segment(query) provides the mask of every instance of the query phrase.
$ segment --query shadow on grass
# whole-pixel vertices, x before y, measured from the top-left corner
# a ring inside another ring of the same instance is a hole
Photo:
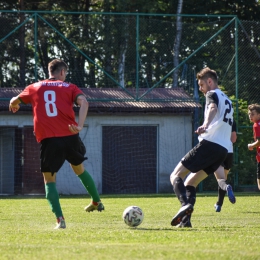
[[[198,229],[194,228],[179,228],[175,227],[169,228],[147,228],[133,227],[129,227],[130,230],[145,231],[149,232],[152,231],[179,231],[177,232],[182,231],[198,231]]]

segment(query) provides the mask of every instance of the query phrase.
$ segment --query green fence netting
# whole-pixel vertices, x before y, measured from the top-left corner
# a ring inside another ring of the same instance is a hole
[[[181,19],[177,20],[177,15],[169,15],[130,13],[104,13],[25,11],[0,11],[0,88],[8,88],[24,87],[30,83],[48,77],[47,64],[52,58],[61,58],[67,62],[69,66],[67,79],[82,88],[120,88],[127,92],[131,87],[136,89],[135,95],[131,94],[131,99],[137,102],[142,100],[145,96],[155,88],[168,88],[181,87],[190,94],[191,99],[198,98],[195,75],[204,65],[216,70],[219,76],[219,83],[228,95],[233,100],[238,130],[238,141],[235,147],[235,164],[230,175],[236,187],[255,184],[255,162],[254,155],[247,150],[247,142],[252,141],[252,131],[250,123],[246,116],[248,104],[259,102],[260,98],[259,86],[260,82],[260,29],[259,22],[253,21],[240,21],[236,16],[206,15],[202,16],[180,15]],[[161,102],[172,101],[161,98]]]

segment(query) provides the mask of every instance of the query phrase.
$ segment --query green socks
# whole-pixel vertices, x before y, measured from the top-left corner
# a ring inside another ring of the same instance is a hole
[[[96,186],[90,174],[85,170],[82,174],[78,175],[79,178],[91,197],[92,197],[93,202],[99,202],[100,200],[99,194],[97,190]]]
[[[59,200],[59,196],[56,187],[56,183],[54,182],[50,183],[46,183],[45,185],[46,199],[47,199],[52,211],[56,216],[56,218],[63,216]]]
[[[57,183],[54,182],[50,183],[46,183],[45,186],[46,198],[49,204],[52,211],[56,216],[56,218],[63,216],[59,200],[59,195],[56,188],[56,184]],[[93,202],[99,202],[100,200],[99,194],[97,190],[96,186],[90,174],[85,170],[82,174],[78,175],[82,183],[92,198]]]

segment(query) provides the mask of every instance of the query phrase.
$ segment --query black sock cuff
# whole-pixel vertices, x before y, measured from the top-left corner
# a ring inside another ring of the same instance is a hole
[[[189,185],[187,185],[186,188],[186,194],[188,201],[188,203],[192,204],[194,206],[196,202],[196,187]]]
[[[182,182],[184,183],[182,178],[180,177],[175,177],[173,184],[174,184]]]
[[[186,189],[192,196],[195,196],[196,194],[196,188],[194,186],[188,185],[187,184]]]
[[[182,179],[183,178],[177,177],[176,177],[173,182],[173,188],[175,193],[179,200],[182,205],[186,205],[188,203],[186,195],[186,189],[184,185],[184,183]]]

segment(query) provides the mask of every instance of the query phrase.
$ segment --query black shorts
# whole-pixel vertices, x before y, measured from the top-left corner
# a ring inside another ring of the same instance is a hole
[[[192,172],[196,173],[197,172],[201,170],[204,170],[208,175],[214,173],[225,159],[227,155],[227,149],[220,145],[206,140],[203,140],[200,142],[193,148],[187,153],[181,161],[184,167],[185,167]]]
[[[58,172],[66,160],[73,165],[78,165],[88,158],[84,156],[86,152],[86,149],[78,134],[75,135],[68,136],[62,137],[55,137],[43,139],[41,142],[40,154],[41,164],[41,172],[52,172],[50,173]]]
[[[223,166],[225,170],[230,170],[233,164],[233,153],[228,153],[225,159],[221,165],[222,166]]]

